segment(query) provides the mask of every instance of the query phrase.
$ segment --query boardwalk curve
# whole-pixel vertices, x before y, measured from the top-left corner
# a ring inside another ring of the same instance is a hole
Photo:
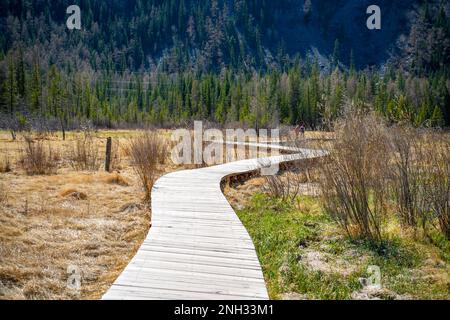
[[[179,300],[199,299],[203,300],[236,299],[269,299],[260,265],[253,243],[247,231],[231,207],[221,190],[220,183],[224,177],[256,170],[269,162],[276,163],[323,156],[325,152],[314,150],[296,149],[296,154],[282,155],[258,159],[242,160],[215,166],[191,170],[185,170],[166,174],[156,182],[152,191],[152,226],[146,238],[136,254],[111,287],[104,295],[102,299],[162,299]],[[292,151],[292,148],[276,146],[276,148]]]

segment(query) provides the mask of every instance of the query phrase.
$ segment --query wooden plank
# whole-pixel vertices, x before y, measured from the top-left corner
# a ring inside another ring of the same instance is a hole
[[[103,295],[104,299],[268,299],[264,279],[252,240],[221,191],[220,184],[225,177],[260,169],[263,165],[269,163],[273,164],[323,156],[325,152],[256,143],[246,145],[298,152],[294,154],[274,156],[261,159],[242,160],[210,167],[191,170],[178,171],[161,177],[155,184],[152,191],[152,228],[136,254],[107,292]]]

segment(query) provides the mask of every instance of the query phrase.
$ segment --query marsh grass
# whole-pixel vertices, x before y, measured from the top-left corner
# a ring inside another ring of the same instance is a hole
[[[120,161],[120,173],[112,173],[74,170],[67,156],[75,144],[77,139],[83,138],[83,133],[75,132],[67,132],[66,141],[62,141],[59,135],[39,136],[36,140],[41,143],[43,151],[48,156],[48,145],[52,146],[52,156],[46,158],[58,164],[58,171],[51,175],[27,175],[23,170],[15,170],[22,166],[22,156],[26,154],[24,148],[26,144],[21,135],[13,142],[7,132],[0,132],[0,159],[4,154],[8,154],[15,174],[0,173],[0,199],[7,198],[0,206],[0,299],[99,299],[119,275],[138,249],[150,229],[150,207],[140,203],[143,195],[138,179],[130,165],[131,160],[120,146],[126,145],[127,140],[140,135],[142,131],[100,131],[92,133],[99,155],[103,154],[106,137],[113,136],[113,144],[119,145]],[[81,295],[74,295],[67,287],[67,265],[78,265],[81,269],[83,274]],[[121,210],[126,203],[130,209]],[[167,169],[160,166],[157,170],[161,171]]]

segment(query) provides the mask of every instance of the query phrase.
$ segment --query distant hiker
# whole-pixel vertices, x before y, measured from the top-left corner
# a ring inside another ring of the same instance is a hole
[[[305,126],[303,122],[300,126],[300,132],[303,139],[305,135]]]
[[[295,133],[297,137],[300,134],[303,139],[305,135],[305,126],[303,122],[302,123],[298,125],[295,129]]]

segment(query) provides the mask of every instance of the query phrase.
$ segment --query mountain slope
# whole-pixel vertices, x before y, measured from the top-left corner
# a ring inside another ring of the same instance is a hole
[[[360,68],[385,62],[389,57],[389,51],[395,48],[396,42],[402,34],[408,34],[411,23],[407,18],[411,11],[423,2],[419,0],[377,1],[382,11],[382,30],[368,30],[366,26],[366,8],[374,2],[370,0],[279,0],[275,1],[259,0],[113,0],[109,1],[93,0],[70,1],[66,0],[5,0],[0,3],[0,47],[4,53],[21,44],[44,52],[50,61],[62,64],[70,58],[79,68],[87,64],[95,68],[138,69],[159,66],[169,71],[179,71],[183,69],[218,70],[227,65],[237,69],[266,68],[272,64],[279,65],[286,60],[286,55],[292,57],[299,53],[302,57],[313,48],[317,48],[322,55],[330,57],[333,53],[345,64],[349,64],[352,50],[354,64]],[[82,31],[69,31],[65,26],[66,8],[75,2],[81,7]],[[336,39],[339,44],[339,50],[335,50]]]

